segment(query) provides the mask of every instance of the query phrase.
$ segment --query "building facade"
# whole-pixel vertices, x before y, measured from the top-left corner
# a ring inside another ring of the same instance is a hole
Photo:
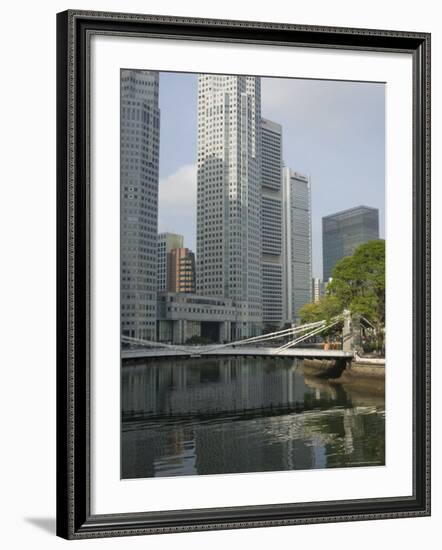
[[[324,295],[324,284],[321,278],[312,278],[312,301],[315,302],[319,302],[320,300]]]
[[[169,342],[175,344],[183,344],[192,337],[204,337],[211,341],[222,343],[231,341],[232,326],[236,319],[236,309],[232,300],[221,298],[181,293],[164,292],[158,294],[158,340],[162,342]]]
[[[183,247],[184,238],[183,235],[168,232],[158,233],[158,248],[157,271],[157,289],[159,293],[169,289],[168,282],[168,272],[169,274],[168,261],[169,255],[172,249]]]
[[[261,213],[262,219],[261,227],[262,233],[262,290],[263,318],[264,328],[279,328],[284,324],[285,318],[284,312],[283,257],[283,232],[282,177],[282,126],[264,118],[261,121],[261,158],[262,181]]]
[[[323,278],[325,281],[332,277],[333,270],[337,262],[344,257],[352,255],[355,249],[360,245],[371,240],[379,239],[379,214],[378,209],[365,206],[360,206],[326,216],[322,218],[323,271]]]
[[[312,278],[312,302],[318,302],[323,297],[327,294],[327,288],[332,280],[330,277],[327,281],[324,281],[320,278]]]
[[[237,309],[237,320],[232,327],[232,336],[237,339],[260,334],[262,330],[261,215],[261,92],[260,78],[255,77],[200,74],[198,78],[198,146],[197,205],[197,292],[202,295],[232,299]]]
[[[121,197],[121,255],[120,266],[121,288],[121,333],[128,336],[151,340],[155,339],[156,329],[157,252],[158,183],[159,178],[160,116],[158,99],[159,87],[159,73],[154,71],[122,70],[120,83],[121,89],[121,171],[120,175]]]
[[[196,293],[195,256],[193,252],[187,248],[173,248],[168,255],[168,270],[169,268],[167,289],[169,292],[186,293]]]
[[[311,194],[309,177],[301,174],[289,168],[283,168],[283,190],[284,202],[283,217],[285,270],[284,279],[286,302],[286,322],[295,323],[299,321],[299,311],[302,306],[311,302],[312,257],[311,206]]]

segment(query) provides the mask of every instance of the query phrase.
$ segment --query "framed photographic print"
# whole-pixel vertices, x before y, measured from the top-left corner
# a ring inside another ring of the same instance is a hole
[[[68,10],[57,15],[58,336],[57,369],[57,534],[68,539],[421,516],[430,514],[430,37],[428,33],[322,27]]]

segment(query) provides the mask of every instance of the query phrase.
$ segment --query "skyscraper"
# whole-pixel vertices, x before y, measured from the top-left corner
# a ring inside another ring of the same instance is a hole
[[[323,280],[325,281],[332,277],[333,270],[337,262],[344,257],[352,255],[355,249],[360,245],[371,240],[375,240],[379,238],[379,215],[377,209],[365,206],[359,206],[326,216],[322,218],[323,271]]]
[[[325,286],[321,278],[312,278],[312,302],[319,302],[324,295],[325,290]]]
[[[157,269],[157,288],[158,292],[169,290],[168,280],[170,253],[174,248],[182,248],[184,239],[183,235],[168,232],[158,233],[158,246]]]
[[[283,235],[282,224],[282,125],[263,118],[261,122],[262,192],[262,266],[263,320],[265,326],[280,327],[284,322],[283,264],[282,247],[282,239]]]
[[[168,255],[168,267],[169,271],[168,276],[168,283],[167,288],[168,292],[189,293],[195,293],[196,289],[195,282],[195,256],[193,252],[187,248],[173,248]]]
[[[259,77],[200,74],[198,78],[198,165],[197,188],[197,292],[202,295],[225,297],[233,300],[237,309],[237,319],[232,328],[234,339],[260,334],[262,327],[261,227],[261,164],[260,159],[261,139],[261,87]]]
[[[320,301],[323,297],[327,295],[327,288],[332,280],[330,277],[327,281],[324,281],[320,278],[312,278],[312,302],[316,302]]]
[[[283,183],[284,205],[283,216],[284,238],[285,275],[284,279],[286,299],[286,317],[288,322],[297,322],[299,318],[299,311],[302,306],[311,302],[312,255],[311,250],[311,202],[310,181],[308,177],[288,168],[283,169]]]
[[[121,195],[121,262],[120,266],[121,286],[121,331],[124,335],[146,339],[154,339],[156,334],[157,246],[157,227],[159,160],[160,114],[158,103],[159,79],[158,71],[121,70],[121,171],[120,175]]]

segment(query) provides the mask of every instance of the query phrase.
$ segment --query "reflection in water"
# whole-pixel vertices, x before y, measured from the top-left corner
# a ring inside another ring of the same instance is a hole
[[[286,359],[219,358],[215,359],[196,358],[181,360],[124,364],[122,371],[122,478],[251,472],[354,466],[383,465],[385,458],[385,415],[383,387],[365,389],[332,384],[313,378],[305,377],[295,361]]]

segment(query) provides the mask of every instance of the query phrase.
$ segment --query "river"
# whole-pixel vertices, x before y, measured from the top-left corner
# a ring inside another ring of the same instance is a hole
[[[230,358],[197,358],[124,363],[122,369],[121,475],[122,479],[168,476],[197,475],[385,465],[385,406],[383,384],[333,384],[303,374],[301,361],[292,359]]]

